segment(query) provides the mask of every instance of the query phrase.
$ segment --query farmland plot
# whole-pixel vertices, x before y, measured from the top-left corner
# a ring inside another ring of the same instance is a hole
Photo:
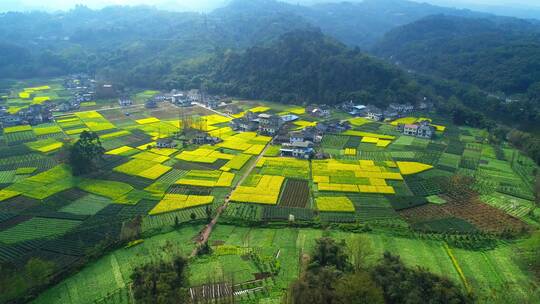
[[[304,208],[309,204],[309,189],[308,182],[304,180],[287,179],[285,183],[284,189],[280,199],[279,204],[281,206]]]

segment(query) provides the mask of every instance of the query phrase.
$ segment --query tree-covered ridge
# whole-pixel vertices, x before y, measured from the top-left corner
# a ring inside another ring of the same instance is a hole
[[[432,14],[440,13],[462,15],[478,15],[470,12],[399,0],[370,0],[359,3],[335,3],[310,6],[293,5],[274,0],[234,0],[226,7],[207,14],[163,11],[148,7],[109,7],[99,10],[91,10],[83,6],[67,12],[49,13],[37,12],[0,14],[0,68],[1,77],[21,78],[62,75],[77,72],[94,73],[104,79],[121,81],[131,85],[157,86],[174,81],[175,70],[211,54],[216,50],[242,49],[274,39],[291,30],[320,27],[324,33],[333,36],[348,45],[360,46],[363,50],[369,48],[385,33],[393,28]],[[138,74],[144,71],[146,75],[142,78]]]
[[[493,19],[477,19],[438,15],[428,17],[396,29],[388,33],[382,41],[376,46],[375,53],[400,63],[409,68],[419,72],[425,72],[449,79],[453,79],[474,84],[490,92],[502,92],[506,94],[525,93],[540,80],[540,27],[535,23],[523,20],[507,18]]]
[[[189,61],[207,57],[217,49],[241,49],[276,37],[292,29],[308,27],[307,23],[296,17],[280,13],[264,12],[249,15],[227,14],[208,14],[168,12],[146,7],[110,7],[96,11],[81,7],[71,11],[54,14],[36,12],[30,13],[12,13],[0,14],[0,28],[5,29],[0,34],[0,53],[5,60],[0,60],[0,74],[9,77],[30,77],[60,75],[77,72],[84,72],[95,74],[100,78],[123,82],[130,85],[149,86],[159,86],[168,81],[175,69]],[[140,78],[142,72],[146,74]]]
[[[208,88],[218,91],[225,92],[231,95],[249,98],[259,98],[287,102],[326,103],[338,103],[352,98],[366,103],[385,104],[392,102],[415,102],[421,89],[399,70],[362,53],[357,49],[351,49],[315,30],[288,32],[270,46],[258,46],[250,48],[242,53],[230,53],[225,55],[225,59],[215,63],[216,67]]]

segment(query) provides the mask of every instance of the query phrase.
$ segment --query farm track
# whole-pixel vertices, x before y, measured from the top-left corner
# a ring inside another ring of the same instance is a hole
[[[195,237],[196,241],[196,246],[192,253],[190,257],[196,256],[202,244],[207,242],[211,234],[214,227],[217,223],[221,214],[224,212],[228,205],[230,196],[237,186],[242,184],[256,166],[259,161],[264,155],[267,150],[271,145],[273,141],[273,139],[267,143],[265,147],[250,166],[248,170],[246,170],[244,174],[235,186],[231,190],[227,196],[223,205],[216,210],[216,214],[210,223],[204,227],[197,237]]]

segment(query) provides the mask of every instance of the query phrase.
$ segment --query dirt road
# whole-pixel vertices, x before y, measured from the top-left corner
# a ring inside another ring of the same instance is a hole
[[[258,162],[264,155],[267,150],[273,142],[273,138],[265,147],[260,154],[259,154],[254,162],[252,162],[248,170],[244,174],[235,186],[231,190],[231,191],[227,196],[223,205],[219,207],[216,211],[216,215],[208,225],[201,231],[197,237],[196,246],[191,255],[191,257],[196,256],[199,250],[201,245],[207,242],[211,234],[214,227],[217,223],[221,214],[227,207],[229,203],[229,197],[239,184],[240,186],[253,170]]]

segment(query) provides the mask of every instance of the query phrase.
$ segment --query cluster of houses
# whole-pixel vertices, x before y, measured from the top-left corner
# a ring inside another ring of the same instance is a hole
[[[344,111],[354,116],[365,117],[375,121],[381,121],[387,119],[395,119],[406,116],[411,113],[417,110],[427,110],[432,107],[432,104],[425,101],[421,102],[417,107],[410,103],[401,104],[395,103],[390,104],[385,110],[383,110],[376,106],[372,105],[358,105],[351,101],[342,104],[341,107]]]
[[[75,74],[68,77],[64,81],[64,87],[71,93],[71,99],[58,105],[57,109],[62,112],[66,112],[75,110],[79,110],[81,102],[87,102],[95,100],[96,96],[96,81],[90,77],[86,74]]]
[[[339,133],[351,129],[351,125],[348,121],[330,120],[323,122],[319,122],[316,126],[312,126],[297,130],[297,127],[289,128],[290,124],[300,117],[290,114],[282,115],[263,113],[255,113],[248,111],[242,117],[233,119],[230,123],[231,128],[236,131],[249,132],[257,132],[262,135],[270,136],[274,136],[274,143],[281,144],[280,155],[304,159],[308,159],[316,156],[314,145],[320,142],[325,133]],[[325,107],[311,106],[306,109],[306,113],[315,117],[329,117],[331,113],[330,107]],[[229,115],[233,115],[242,111],[234,105],[229,105],[223,111]]]
[[[7,127],[25,124],[36,125],[52,121],[53,117],[52,112],[55,106],[52,102],[47,101],[42,104],[31,105],[27,108],[22,109],[15,114],[11,114],[7,112],[7,107],[4,106],[0,107],[0,121],[3,128]]]
[[[276,135],[285,122],[282,117],[274,114],[269,114],[263,113],[259,114],[249,111],[239,118],[234,118],[230,123],[231,128],[236,131],[248,132],[252,132],[256,131],[263,135],[273,136]],[[227,112],[232,113],[231,110],[227,110]]]

